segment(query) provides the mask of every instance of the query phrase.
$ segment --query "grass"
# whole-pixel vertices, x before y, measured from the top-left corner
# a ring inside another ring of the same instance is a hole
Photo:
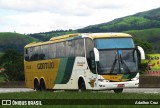
[[[17,93],[4,93],[0,94],[0,99],[36,99],[63,99],[62,102],[67,100],[64,99],[77,99],[82,99],[82,101],[85,99],[91,99],[87,102],[92,101],[92,99],[114,99],[116,101],[115,99],[120,99],[118,100],[123,101],[123,99],[125,99],[124,101],[126,101],[132,99],[160,99],[160,94],[148,94],[124,93],[120,94],[108,93],[94,91],[80,92],[75,91],[57,92],[50,91],[46,92],[25,92]],[[147,107],[151,108],[153,107],[152,105],[148,106],[150,105],[145,106],[147,105],[51,105],[44,105],[42,106],[33,106],[35,107],[42,108],[40,107],[47,108],[51,107],[58,108],[65,108],[63,107],[72,108],[80,108],[84,107],[91,108],[109,108],[113,107],[120,108],[134,108],[134,107],[138,108]],[[158,105],[154,105],[154,106],[155,107],[159,107]],[[22,106],[15,106],[17,107],[15,108],[20,107]],[[52,100],[50,101],[54,102],[54,100]],[[24,106],[22,107],[27,107],[28,106]],[[12,106],[10,107],[15,107],[13,106]]]
[[[46,92],[28,92],[12,93],[4,93],[0,94],[0,99],[4,99],[2,98],[9,99],[160,99],[160,94],[143,94],[137,93],[139,94],[133,93],[124,93],[120,94],[108,93],[93,91],[80,92],[74,91],[68,91],[64,92],[59,91],[59,92],[48,91]]]

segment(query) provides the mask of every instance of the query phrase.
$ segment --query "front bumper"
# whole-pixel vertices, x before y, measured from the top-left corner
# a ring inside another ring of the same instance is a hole
[[[132,81],[120,82],[99,82],[96,84],[95,85],[95,89],[98,90],[105,90],[109,89],[107,90],[113,89],[126,88],[137,88],[139,85],[139,80],[134,80],[136,81]]]

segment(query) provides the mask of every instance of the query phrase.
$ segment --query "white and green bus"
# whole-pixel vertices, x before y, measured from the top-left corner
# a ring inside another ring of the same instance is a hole
[[[136,49],[138,48],[141,54],[141,59],[145,59],[144,52],[141,47],[136,47],[133,40],[131,35],[123,33],[84,33],[80,34],[72,34],[56,37],[51,38],[49,41],[45,42],[31,43],[25,46],[24,62],[25,74],[25,78],[26,86],[37,90],[52,89],[60,89],[67,90],[65,89],[76,90],[114,90],[114,92],[122,92],[123,88],[132,87],[138,87],[139,83],[138,63],[138,59]]]

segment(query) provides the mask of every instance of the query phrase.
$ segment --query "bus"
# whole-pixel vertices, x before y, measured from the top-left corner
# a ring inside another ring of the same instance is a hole
[[[48,41],[44,42],[31,43],[25,46],[24,51],[24,66],[25,82],[27,87],[32,88],[36,90],[43,90],[50,89],[59,90],[57,89],[66,90],[114,90],[115,93],[119,93],[123,91],[123,88],[134,87],[138,87],[139,83],[138,63],[137,50],[138,49],[141,55],[141,59],[145,59],[144,50],[139,46],[135,46],[134,42],[131,35],[124,33],[79,33],[75,34],[70,34],[52,38]]]

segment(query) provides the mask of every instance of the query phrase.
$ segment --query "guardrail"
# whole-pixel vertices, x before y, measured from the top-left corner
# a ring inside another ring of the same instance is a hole
[[[160,76],[140,76],[139,81],[139,87],[142,88],[160,88]]]

